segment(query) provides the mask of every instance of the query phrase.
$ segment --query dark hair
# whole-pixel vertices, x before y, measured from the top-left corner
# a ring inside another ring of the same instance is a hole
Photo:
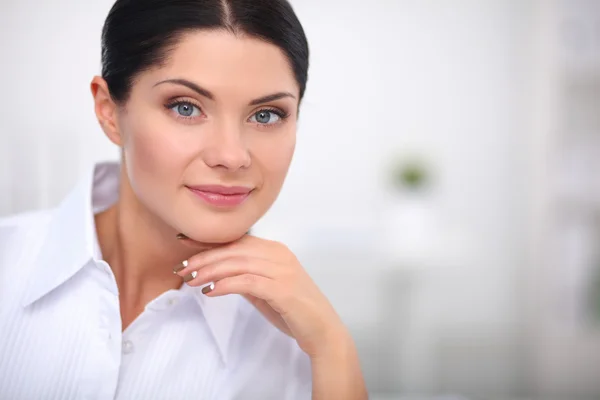
[[[183,34],[200,29],[223,29],[237,35],[246,35],[257,38],[278,46],[287,57],[300,89],[300,101],[304,94],[308,77],[309,51],[307,40],[301,24],[287,0],[117,0],[110,11],[102,30],[102,76],[107,82],[111,97],[120,104],[127,101],[133,83],[138,74],[165,63],[169,54]]]

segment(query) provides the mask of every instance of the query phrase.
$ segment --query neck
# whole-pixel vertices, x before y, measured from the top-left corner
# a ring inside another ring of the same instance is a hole
[[[106,211],[95,216],[99,243],[104,259],[111,267],[115,276],[120,294],[122,307],[134,310],[142,310],[148,302],[167,290],[179,288],[182,284],[182,279],[173,274],[173,267],[201,251],[202,247],[190,248],[177,239],[178,232],[168,225],[140,203],[133,191],[124,168],[122,167],[118,202]],[[132,311],[134,315],[140,313]],[[206,248],[213,247],[207,244]]]

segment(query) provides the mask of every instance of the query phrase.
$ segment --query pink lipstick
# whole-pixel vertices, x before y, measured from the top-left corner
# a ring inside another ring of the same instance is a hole
[[[188,189],[196,196],[210,205],[223,208],[229,208],[241,205],[249,196],[253,189],[241,186],[234,186],[230,187],[215,185],[203,185],[199,186],[187,186]]]

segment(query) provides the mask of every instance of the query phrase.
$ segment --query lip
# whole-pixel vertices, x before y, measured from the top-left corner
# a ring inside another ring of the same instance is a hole
[[[229,187],[217,185],[203,185],[201,186],[186,186],[194,195],[210,205],[222,208],[229,208],[241,205],[250,195],[253,189],[241,186],[233,186]]]

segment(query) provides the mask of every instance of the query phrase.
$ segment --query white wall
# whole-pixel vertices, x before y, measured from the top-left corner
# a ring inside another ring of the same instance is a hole
[[[0,44],[2,51],[2,62],[0,68],[0,82],[4,94],[0,100],[3,111],[0,126],[0,156],[8,165],[2,170],[0,214],[53,205],[61,198],[77,179],[83,165],[87,165],[91,159],[102,159],[115,156],[115,151],[101,133],[95,120],[89,86],[93,75],[99,73],[100,33],[103,21],[110,7],[110,1],[83,2],[62,0],[45,2],[34,1],[0,2]]]
[[[440,371],[431,352],[446,331],[464,338],[464,333],[493,340],[510,336],[518,317],[515,280],[517,271],[524,266],[525,167],[527,135],[524,120],[529,106],[522,92],[527,89],[529,0],[458,0],[442,2],[431,0],[295,0],[295,5],[311,42],[312,58],[309,86],[302,111],[297,154],[286,186],[276,205],[258,227],[259,231],[287,242],[307,260],[315,260],[314,247],[334,248],[352,258],[352,249],[367,255],[376,244],[388,218],[388,193],[382,184],[384,168],[395,150],[419,153],[432,160],[439,175],[432,199],[444,230],[443,247],[457,257],[434,267],[445,271],[426,273],[412,313],[406,321],[384,309],[376,300],[381,288],[376,283],[390,267],[386,261],[355,263],[353,268],[341,257],[336,265],[311,262],[308,267],[356,330],[374,337],[392,325],[380,328],[377,320],[412,326],[405,343],[412,343],[412,353],[403,359],[404,370],[384,380],[377,380],[376,361],[366,361],[372,382],[387,388],[401,384],[406,390],[431,391],[453,385],[452,371]],[[4,93],[0,100],[0,215],[55,204],[74,182],[84,166],[96,160],[118,156],[96,125],[88,83],[99,71],[100,29],[113,0],[56,0],[52,1],[24,0],[0,3],[0,85]],[[362,283],[366,286],[357,291],[353,285]],[[375,354],[365,349],[365,359]]]

